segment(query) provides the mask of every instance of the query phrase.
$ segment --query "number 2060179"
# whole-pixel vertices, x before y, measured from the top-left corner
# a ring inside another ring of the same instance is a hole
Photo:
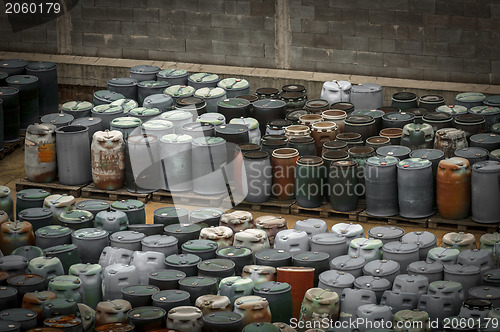
[[[469,318],[453,317],[455,318],[445,319],[443,326],[446,329],[457,329],[474,328],[478,326],[485,328],[491,329],[500,330],[500,326],[498,318]]]
[[[61,12],[61,4],[57,2],[43,2],[39,3],[31,2],[5,2],[5,13],[8,14],[57,14]]]

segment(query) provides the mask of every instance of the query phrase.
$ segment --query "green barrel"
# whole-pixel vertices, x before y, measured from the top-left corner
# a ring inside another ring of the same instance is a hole
[[[45,287],[47,287],[50,281],[55,277],[64,274],[63,266],[59,258],[55,257],[37,257],[30,260],[27,271],[32,274],[39,275],[43,277],[45,282]]]
[[[19,96],[20,90],[14,87],[0,87],[0,100],[2,100],[3,116],[3,123],[4,141],[7,142],[15,141],[19,138],[20,122],[20,98]]]
[[[81,263],[80,258],[79,258],[76,245],[72,244],[66,244],[62,245],[58,245],[44,249],[45,257],[57,257],[61,262],[63,266],[65,273],[68,273],[70,266],[76,264]]]
[[[19,90],[20,114],[20,129],[25,130],[30,125],[38,121],[40,112],[39,105],[39,86],[37,77],[28,75],[15,75],[7,78],[7,82],[8,86],[16,88]]]
[[[16,195],[16,214],[26,209],[31,208],[42,208],[44,201],[46,197],[50,196],[50,193],[48,191],[40,189],[26,189],[19,191]]]
[[[16,248],[16,249],[11,252],[11,255],[17,255],[25,257],[30,262],[33,258],[42,257],[44,256],[43,250],[40,248],[35,246],[27,245],[29,246],[24,246]]]
[[[219,295],[225,296],[229,298],[232,306],[233,306],[236,299],[242,296],[253,295],[254,282],[249,278],[243,278],[239,276],[230,276],[232,277],[227,277],[221,280],[219,284]]]
[[[94,217],[92,213],[88,211],[82,210],[69,210],[71,211],[64,212],[59,215],[59,221],[60,225],[68,227],[75,231],[84,228],[89,228],[93,227],[93,223]]]
[[[145,204],[140,201],[132,199],[128,199],[126,200],[116,201],[111,204],[111,208],[115,210],[124,212],[127,216],[129,224],[146,224]]]
[[[326,176],[326,170],[323,165],[324,165],[322,158],[315,156],[303,156],[298,159],[295,170],[295,195],[298,205],[302,207],[311,208],[319,207],[323,204],[324,194],[324,183]]]
[[[10,76],[15,75],[22,75],[26,73],[26,67],[29,63],[25,60],[21,59],[6,59],[1,61],[0,62],[0,69],[1,71],[6,73]]]
[[[188,81],[187,80],[189,73],[184,69],[174,69],[168,68],[170,69],[166,69],[162,70],[156,74],[156,77],[157,81],[165,81],[169,83],[171,85],[176,85],[178,84],[183,85],[187,85]]]
[[[14,206],[12,198],[10,189],[8,187],[4,186],[0,186],[0,210],[1,210],[8,214],[10,220],[14,220],[14,215],[13,206]]]
[[[272,315],[272,322],[289,322],[292,317],[292,302],[291,287],[288,283],[271,281],[270,282],[266,282],[256,285],[253,290],[254,295],[260,296],[264,298],[268,301],[269,305]]]
[[[82,302],[84,297],[84,293],[81,280],[77,277],[72,275],[63,275],[54,277],[49,283],[48,289],[56,294],[57,298],[61,298],[73,300],[77,302]]]
[[[67,114],[71,115],[76,119],[88,117],[92,116],[91,115],[91,111],[93,107],[93,104],[87,101],[70,101],[61,105],[61,112]]]

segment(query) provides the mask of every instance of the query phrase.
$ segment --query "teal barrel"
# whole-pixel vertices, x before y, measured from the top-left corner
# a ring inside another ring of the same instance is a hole
[[[260,296],[264,298],[268,301],[272,316],[272,322],[289,322],[292,317],[292,302],[291,287],[288,283],[271,281],[270,282],[266,282],[255,285],[253,291],[254,295]]]
[[[312,208],[321,206],[323,204],[324,194],[324,183],[326,176],[326,171],[322,158],[315,156],[306,156],[298,158],[295,170],[295,195],[298,205],[304,207]]]
[[[40,112],[39,107],[39,83],[37,77],[28,75],[17,75],[7,78],[7,82],[8,86],[16,88],[19,90],[20,111],[20,129],[25,130],[29,125],[38,122]]]

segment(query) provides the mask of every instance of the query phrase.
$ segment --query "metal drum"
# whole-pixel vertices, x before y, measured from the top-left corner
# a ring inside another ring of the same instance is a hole
[[[472,190],[472,217],[474,221],[482,223],[495,223],[499,222],[500,211],[500,207],[497,203],[500,196],[500,187],[499,183],[500,171],[500,165],[495,161],[483,161],[477,163],[472,166],[472,174],[471,178]]]
[[[161,224],[165,226],[170,225],[176,225],[187,226],[189,222],[188,214],[189,214],[188,210],[179,207],[171,206],[155,209],[153,212],[154,220],[154,224]],[[179,245],[179,246],[183,243],[180,243]]]
[[[220,137],[203,137],[195,139],[192,143],[193,187],[193,192],[200,194],[218,194],[227,192],[225,177],[222,168],[223,164],[226,163],[227,159],[226,140]]]
[[[178,289],[178,281],[184,279],[186,276],[186,274],[180,270],[166,269],[154,271],[149,273],[149,279],[148,284],[157,287],[161,290]]]
[[[142,81],[155,80],[156,80],[157,74],[162,70],[159,67],[151,65],[137,65],[130,68],[130,78],[135,79],[140,82]]]
[[[260,130],[263,136],[265,132],[267,123],[272,120],[284,118],[286,111],[286,104],[283,100],[267,99],[262,99],[253,103],[253,109],[254,107],[253,116],[259,123]]]
[[[194,96],[190,97],[179,98],[176,102],[175,109],[185,111],[191,114],[193,121],[200,116],[207,113],[207,104],[203,98],[199,98]]]
[[[39,189],[23,189],[25,190],[18,191],[16,195],[16,216],[20,212],[25,209],[32,208],[42,208],[44,203],[43,203],[46,197],[50,196],[50,193],[45,190]],[[10,195],[10,190],[9,193]]]
[[[418,106],[418,101],[417,95],[411,92],[399,92],[392,95],[392,101],[391,105],[392,107],[396,107],[403,111],[407,109],[413,108],[417,108]]]
[[[471,187],[471,172],[469,163],[466,159],[455,157],[440,161],[437,174],[437,193],[436,197],[438,210],[441,216],[446,219],[462,219],[469,216],[470,209]]]
[[[474,164],[478,162],[486,161],[488,157],[489,153],[486,149],[477,147],[470,147],[468,148],[463,148],[455,150],[454,155],[456,157],[458,157],[463,158],[468,160],[470,165],[472,166]]]
[[[319,252],[305,251],[306,252],[301,252],[293,254],[292,258],[292,262],[293,266],[307,267],[311,267],[315,269],[314,278],[314,285],[318,285],[319,277],[320,274],[329,269],[329,254],[323,252]]]
[[[125,150],[122,132],[116,131],[110,131],[106,130],[105,132],[100,131],[95,133],[91,147],[92,178],[96,188],[107,190],[117,190],[123,188],[125,177]]]
[[[197,73],[190,75],[188,78],[188,85],[193,87],[196,89],[207,87],[215,88],[220,80],[220,78],[218,75],[209,73]]]
[[[397,189],[397,167],[398,159],[394,157],[389,156],[385,157],[371,157],[366,160],[365,173],[365,193],[367,206],[366,211],[368,214],[378,216],[390,216],[398,214],[399,210]]]
[[[165,262],[167,268],[178,270],[182,272],[187,276],[196,276],[198,272],[197,264],[202,261],[199,256],[192,254],[174,254],[166,257]]]
[[[298,205],[304,207],[318,207],[322,205],[325,193],[323,192],[324,182],[326,176],[322,158],[314,156],[308,156],[304,157],[300,157],[297,161],[297,164],[295,170],[295,195]]]
[[[7,78],[7,82],[8,86],[15,88],[19,90],[20,121],[20,129],[25,130],[30,125],[38,121],[40,112],[39,107],[39,79],[35,76],[23,75],[17,75],[15,76],[11,76]]]
[[[137,88],[138,88],[137,93],[137,100],[139,105],[143,104],[145,98],[151,95],[158,94],[162,94],[165,89],[171,85],[168,82],[164,81],[159,81],[150,80],[146,81],[142,81],[138,83]]]
[[[58,90],[57,67],[55,63],[49,62],[31,62],[26,67],[26,74],[38,77],[39,90],[40,94],[39,99],[40,115],[56,112],[58,108]]]
[[[187,85],[187,82],[188,84],[187,78],[189,74],[186,70],[182,69],[166,69],[162,70],[156,74],[157,81],[165,81],[169,83],[169,85]]]
[[[56,150],[56,127],[50,124],[34,124],[27,127],[25,142],[25,155],[24,160],[26,176],[29,181],[46,183],[47,182],[52,182],[56,179],[57,173]]]
[[[19,89],[12,87],[0,87],[0,100],[2,100],[3,116],[3,122],[4,142],[10,142],[15,141],[19,138],[20,124],[20,104]]]
[[[190,299],[191,305],[195,304],[196,300],[199,296],[212,294],[213,295],[217,295],[217,279],[212,277],[194,276],[189,276],[179,281],[179,289],[188,292],[190,295]]]
[[[415,118],[414,119],[415,123],[420,124],[424,123],[423,122],[423,116],[429,113],[429,112],[427,109],[423,108],[417,108],[413,109],[408,109],[407,112],[410,113],[414,114]]]
[[[271,266],[276,268],[280,266],[288,266],[292,265],[292,257],[291,253],[283,249],[264,249],[255,254],[256,264],[266,266]]]
[[[432,164],[430,161],[416,158],[402,160],[398,165],[398,197],[400,209],[400,215],[410,218],[421,218],[429,216],[433,214],[434,199],[433,190]]]
[[[435,138],[434,148],[441,150],[444,152],[446,158],[454,157],[454,151],[461,148],[466,148],[468,145],[467,139],[464,131],[459,129],[451,128],[445,128],[437,130]]]

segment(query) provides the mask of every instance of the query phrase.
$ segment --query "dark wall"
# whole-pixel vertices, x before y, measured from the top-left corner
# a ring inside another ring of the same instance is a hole
[[[299,70],[426,80],[496,84],[500,84],[500,2],[496,0],[289,0],[289,8],[291,41],[285,54],[289,54],[289,69]],[[275,0],[81,0],[71,13],[72,26],[67,29],[71,36],[72,54],[90,56],[156,60],[272,68],[278,67],[275,46],[275,15],[287,15],[275,12]],[[58,53],[57,31],[55,22],[15,34],[10,32],[7,20],[0,13],[0,50],[51,53]]]

